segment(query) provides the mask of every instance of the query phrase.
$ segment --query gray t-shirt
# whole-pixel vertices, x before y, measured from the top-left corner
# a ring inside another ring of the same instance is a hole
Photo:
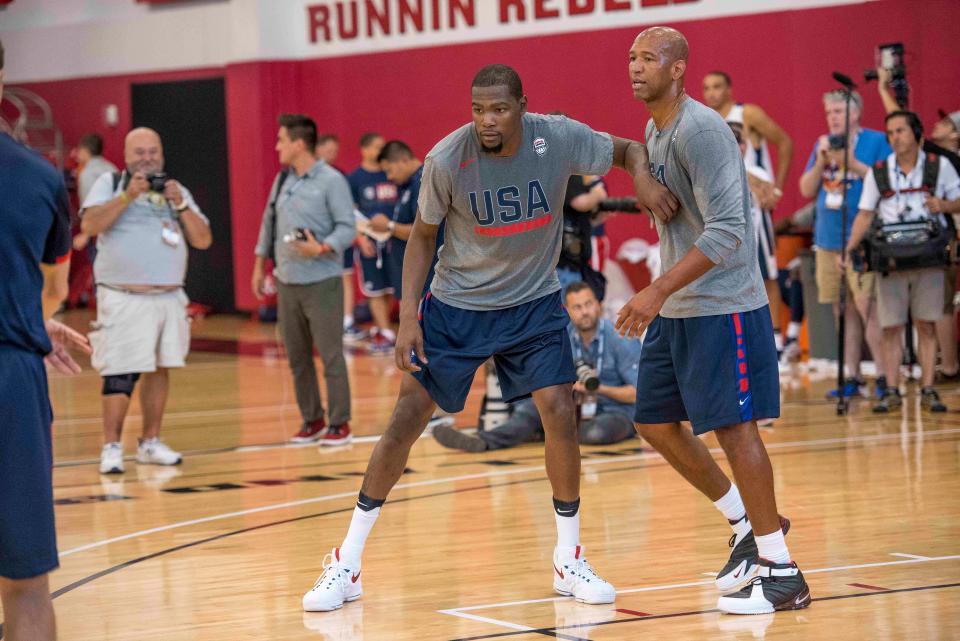
[[[652,174],[678,198],[681,206],[677,215],[666,224],[657,221],[662,269],[668,271],[695,246],[717,265],[703,276],[671,295],[662,307],[661,316],[672,318],[682,318],[750,311],[765,306],[768,301],[759,268],[756,237],[750,210],[750,194],[740,150],[729,126],[715,111],[690,98],[685,98],[677,116],[663,132],[657,132],[651,118],[646,127],[646,142]]]
[[[448,305],[473,310],[503,309],[525,303],[560,290],[555,270],[561,247],[564,196],[569,177],[574,174],[606,174],[612,166],[613,146],[611,137],[565,117],[529,113],[522,115],[523,139],[516,154],[510,157],[496,157],[481,150],[472,122],[458,129],[439,142],[426,157],[418,205],[421,219],[436,226],[446,219],[444,243],[439,250],[436,273],[430,288],[434,296]]]
[[[159,286],[180,285],[184,284],[188,256],[187,243],[176,215],[169,203],[159,193],[143,193],[130,203],[110,227],[97,236],[97,254],[94,264],[95,283],[109,285],[154,285]],[[105,173],[96,180],[82,206],[81,214],[88,208],[105,204],[119,195],[124,188],[122,181],[113,187],[113,174]],[[184,199],[192,210],[198,214],[204,222],[208,222],[188,190],[180,184]],[[172,237],[179,237],[175,243],[171,243]]]

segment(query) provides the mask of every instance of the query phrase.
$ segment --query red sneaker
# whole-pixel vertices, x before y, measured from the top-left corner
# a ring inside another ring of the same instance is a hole
[[[391,339],[379,332],[371,336],[369,343],[369,352],[372,354],[393,354],[395,347],[395,340]]]
[[[291,437],[290,442],[295,443],[306,443],[318,441],[323,437],[326,424],[324,418],[310,423],[304,423],[299,432]]]
[[[340,425],[334,425],[329,428],[320,441],[320,446],[336,446],[345,445],[351,442],[353,438],[350,430],[349,423],[345,423]]]

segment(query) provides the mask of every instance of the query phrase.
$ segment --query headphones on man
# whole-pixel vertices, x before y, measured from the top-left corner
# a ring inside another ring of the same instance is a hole
[[[924,130],[922,122],[919,116],[915,113],[911,111],[899,111],[888,114],[888,120],[893,117],[904,117],[907,121],[908,125],[913,132],[916,142],[919,143],[923,136]]]

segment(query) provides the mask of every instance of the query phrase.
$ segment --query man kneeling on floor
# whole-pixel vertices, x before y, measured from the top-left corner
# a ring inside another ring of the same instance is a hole
[[[567,329],[573,350],[579,380],[574,386],[580,410],[579,439],[581,444],[608,445],[633,437],[635,433],[631,416],[636,398],[637,371],[641,342],[625,339],[618,335],[609,321],[601,318],[601,305],[589,285],[576,281],[566,289],[565,304],[571,319]],[[532,399],[528,398],[513,403],[511,418],[496,428],[470,435],[448,426],[436,426],[432,434],[440,444],[450,448],[473,452],[508,448],[523,443],[542,439],[542,422]]]

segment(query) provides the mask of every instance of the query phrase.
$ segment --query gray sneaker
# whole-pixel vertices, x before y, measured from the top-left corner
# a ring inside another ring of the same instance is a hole
[[[903,403],[902,398],[898,390],[894,387],[888,387],[885,392],[882,398],[873,406],[872,411],[875,413],[888,413],[893,410],[901,407]]]
[[[938,394],[934,388],[930,387],[924,387],[921,392],[921,409],[936,413],[946,412],[947,408],[941,401]]]
[[[438,425],[433,428],[433,435],[437,442],[448,448],[460,450],[473,453],[479,453],[487,450],[487,445],[485,441],[473,435],[466,434],[459,430],[449,426],[443,425]]]

